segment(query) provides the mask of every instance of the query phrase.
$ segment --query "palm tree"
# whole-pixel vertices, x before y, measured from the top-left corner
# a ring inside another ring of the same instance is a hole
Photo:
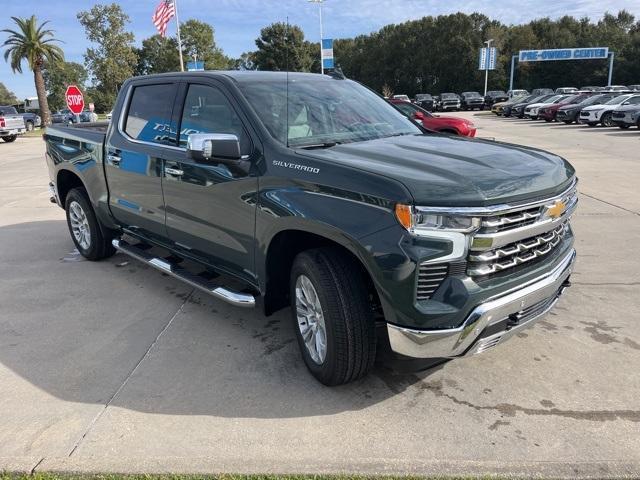
[[[9,61],[13,72],[22,73],[22,61],[27,60],[29,67],[33,72],[37,96],[44,125],[50,125],[50,115],[42,70],[45,63],[52,64],[64,61],[64,54],[61,48],[52,43],[59,41],[54,36],[53,30],[45,29],[48,20],[38,26],[35,14],[29,18],[10,17],[18,25],[18,30],[5,29],[1,31],[10,35],[1,46],[6,47],[4,54],[5,61]]]

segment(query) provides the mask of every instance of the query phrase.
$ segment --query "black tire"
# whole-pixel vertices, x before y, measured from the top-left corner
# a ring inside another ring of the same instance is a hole
[[[606,113],[602,116],[601,121],[602,125],[606,127],[610,127],[614,126],[614,125],[612,121],[612,117],[611,113]]]
[[[631,126],[627,124],[621,124],[617,126],[621,129],[627,129]]]
[[[13,142],[17,139],[17,135],[11,135],[2,137],[3,142],[9,143]]]
[[[116,251],[111,242],[113,237],[109,234],[107,229],[101,227],[95,215],[93,208],[86,192],[83,188],[74,188],[69,191],[65,200],[65,207],[67,222],[71,237],[80,254],[89,260],[96,261],[112,256]],[[78,206],[86,218],[86,225],[82,221],[84,230],[87,234],[85,238],[86,243],[82,243],[77,237],[74,230],[72,217],[78,218],[76,213]]]
[[[373,368],[376,352],[376,341],[374,320],[369,295],[357,261],[335,248],[320,248],[302,252],[295,258],[290,275],[290,292],[292,304],[292,318],[299,346],[305,363],[312,375],[323,384],[330,386],[345,384],[365,376]],[[310,281],[317,295],[323,315],[326,334],[326,354],[321,364],[315,361],[305,343],[299,325],[297,313],[296,284],[304,276]]]
[[[25,121],[26,130],[29,131],[29,132],[34,130],[34,123],[31,121],[27,121],[26,123]]]
[[[590,127],[596,127],[598,124],[595,122],[590,122],[586,124]]]
[[[573,121],[571,120],[564,120],[563,122],[568,125],[573,123]]]

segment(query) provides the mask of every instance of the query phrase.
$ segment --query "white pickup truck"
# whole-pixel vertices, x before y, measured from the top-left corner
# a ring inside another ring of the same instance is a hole
[[[6,142],[12,142],[16,140],[17,136],[26,133],[26,127],[24,118],[11,107],[12,111],[6,110],[0,110],[0,138]]]

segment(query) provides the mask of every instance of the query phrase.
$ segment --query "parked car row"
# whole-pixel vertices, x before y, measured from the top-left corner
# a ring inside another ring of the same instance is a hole
[[[617,126],[625,130],[633,125],[640,127],[640,89],[634,90],[622,90],[616,89],[578,90],[572,93],[556,93],[536,96],[531,95],[516,97],[508,101],[494,104],[491,111],[499,116],[517,118],[528,118],[532,120],[544,120],[548,122],[558,121],[567,124],[578,123],[593,127],[600,125],[607,127]]]
[[[51,118],[53,124],[65,124],[69,125],[77,123],[86,123],[93,122],[97,121],[97,116],[95,113],[88,110],[85,110],[77,116],[72,112],[68,109],[63,109],[52,113]]]
[[[513,99],[525,97],[538,97],[557,95],[564,95],[589,92],[609,93],[616,92],[640,91],[640,85],[617,85],[604,87],[592,86],[584,86],[579,89],[575,87],[559,87],[554,90],[550,88],[536,88],[530,92],[523,89],[514,89],[506,92],[501,90],[489,90],[484,96],[476,91],[467,91],[460,94],[447,92],[436,95],[425,93],[416,94],[414,100],[405,94],[392,95],[391,99],[411,102],[430,112],[438,111],[483,110]]]

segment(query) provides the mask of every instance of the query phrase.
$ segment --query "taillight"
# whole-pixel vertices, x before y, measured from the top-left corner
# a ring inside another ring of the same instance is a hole
[[[5,119],[2,117],[0,117],[0,127],[4,127],[3,128],[6,126]]]

